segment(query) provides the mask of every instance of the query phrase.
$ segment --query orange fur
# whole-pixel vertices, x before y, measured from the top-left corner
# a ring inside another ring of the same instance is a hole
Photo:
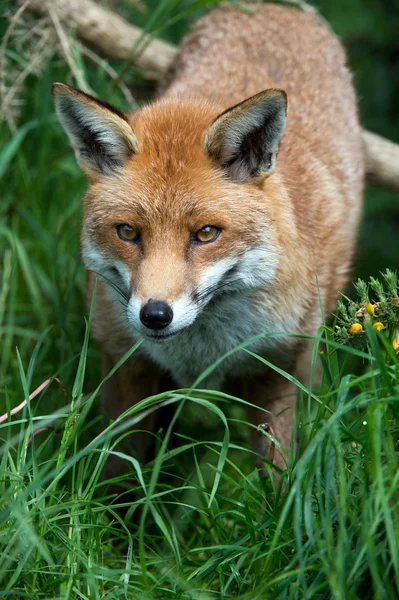
[[[245,290],[221,291],[174,340],[162,343],[165,348],[170,344],[186,345],[191,357],[184,372],[175,369],[168,361],[168,352],[148,341],[139,349],[152,385],[137,387],[137,381],[145,381],[142,367],[136,372],[134,363],[113,379],[123,378],[123,384],[106,391],[105,402],[118,412],[154,388],[157,369],[171,369],[179,384],[190,385],[198,374],[193,365],[206,366],[206,348],[224,351],[242,340],[246,328],[238,329],[240,301],[245,322],[258,313],[258,332],[267,331],[315,334],[321,323],[317,282],[325,312],[333,312],[338,292],[344,287],[353,254],[361,208],[361,197],[364,174],[363,151],[354,90],[340,43],[312,14],[273,5],[256,5],[256,14],[248,14],[230,6],[219,7],[198,23],[184,41],[163,94],[156,102],[135,112],[128,121],[135,138],[122,147],[126,162],[110,176],[86,168],[92,184],[86,196],[82,243],[92,252],[93,247],[110,263],[120,264],[138,307],[151,298],[173,304],[186,293],[192,298],[207,270],[213,265],[243,260],[251,250],[265,244],[271,251],[270,266],[266,254],[250,266],[271,272],[263,284],[246,284]],[[206,138],[219,114],[268,88],[282,88],[288,95],[288,117],[275,168],[244,181],[235,181],[205,148],[220,143],[221,128]],[[233,375],[243,380],[245,397],[261,408],[270,408],[271,416],[253,409],[250,416],[254,426],[268,420],[279,440],[287,447],[291,433],[291,412],[278,413],[287,406],[294,407],[294,394],[289,384],[240,352],[211,383],[223,387]],[[110,364],[115,363],[139,335],[130,328],[120,305],[104,283],[100,281],[93,329],[95,337],[102,342]],[[263,356],[295,374],[306,345],[294,338],[274,337],[255,347]],[[223,230],[216,242],[199,247],[188,245],[189,235],[210,224]],[[142,245],[129,244],[116,237],[115,226],[125,222],[140,230]],[[264,446],[255,434],[253,442],[261,451]],[[215,326],[208,327],[211,312],[215,312]],[[282,468],[285,461],[278,455],[274,461]],[[126,140],[125,125],[120,124],[122,140]],[[89,276],[89,298],[94,280]],[[227,322],[234,310],[234,322]]]

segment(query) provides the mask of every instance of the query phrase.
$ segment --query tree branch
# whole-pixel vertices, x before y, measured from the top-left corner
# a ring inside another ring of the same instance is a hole
[[[109,58],[124,60],[130,59],[143,73],[146,78],[159,80],[168,68],[177,52],[175,46],[144,34],[141,29],[131,24],[114,12],[106,9],[92,0],[30,0],[28,8],[41,16],[51,15],[51,11],[56,11],[61,22],[69,22],[74,25],[77,37],[90,46],[94,47]]]
[[[363,137],[365,148],[366,166],[366,170],[369,181],[390,188],[399,192],[399,145],[392,142],[383,137],[363,129]]]
[[[146,78],[158,80],[162,78],[175,56],[177,51],[176,47],[166,42],[147,35],[139,28],[131,24],[115,13],[106,9],[92,0],[30,0],[27,8],[41,15],[47,15],[56,10],[61,22],[69,22],[74,25],[77,36],[85,43],[94,47],[107,57],[122,60],[129,60],[137,66]],[[370,181],[399,191],[399,145],[373,133],[364,130],[363,137],[365,150],[367,174]]]

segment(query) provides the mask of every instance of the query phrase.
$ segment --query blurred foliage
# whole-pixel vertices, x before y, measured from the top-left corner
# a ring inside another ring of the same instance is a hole
[[[328,21],[335,32],[342,40],[347,50],[349,61],[358,95],[360,116],[364,127],[399,143],[399,5],[397,0],[318,0],[313,3]],[[366,278],[370,275],[376,276],[387,268],[399,269],[399,253],[396,246],[399,238],[399,194],[374,186],[368,186],[365,195],[365,212],[354,270],[354,277]]]

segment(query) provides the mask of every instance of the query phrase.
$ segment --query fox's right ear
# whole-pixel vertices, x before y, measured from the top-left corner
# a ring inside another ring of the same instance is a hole
[[[101,175],[110,175],[124,165],[127,160],[138,151],[138,143],[125,115],[115,108],[69,86],[56,82],[52,87],[52,92],[58,117],[69,138],[79,165],[89,178],[95,178]]]

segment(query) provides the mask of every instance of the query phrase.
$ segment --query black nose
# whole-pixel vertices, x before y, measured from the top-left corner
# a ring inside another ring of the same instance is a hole
[[[167,303],[160,301],[154,301],[150,299],[143,307],[140,312],[140,319],[143,324],[150,329],[157,330],[167,327],[171,322],[173,318],[173,312],[171,307]]]

